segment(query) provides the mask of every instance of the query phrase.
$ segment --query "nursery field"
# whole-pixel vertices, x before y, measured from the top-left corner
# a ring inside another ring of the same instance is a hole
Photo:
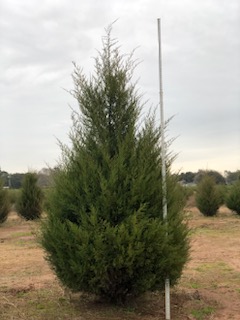
[[[63,290],[44,258],[44,252],[38,244],[35,235],[38,227],[36,222],[25,222],[12,211],[7,221],[0,228],[0,319],[5,320],[15,319],[46,320],[63,319],[68,320],[104,320],[108,319],[119,320],[155,320],[164,319],[164,296],[158,293],[148,294],[134,301],[130,301],[123,307],[114,307],[91,296],[77,294],[71,295]],[[171,293],[171,312],[173,320],[200,319],[236,320],[240,318],[240,218],[224,207],[221,208],[217,217],[203,217],[195,207],[186,207],[186,214],[191,230],[191,259],[184,270],[181,280]]]

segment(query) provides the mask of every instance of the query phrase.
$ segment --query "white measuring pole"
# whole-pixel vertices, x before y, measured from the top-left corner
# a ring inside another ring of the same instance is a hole
[[[163,217],[167,224],[167,195],[166,172],[166,156],[165,133],[165,123],[164,119],[163,96],[162,73],[162,64],[161,41],[161,20],[157,18],[158,26],[158,33],[159,55],[159,87],[160,105],[161,127],[161,145],[162,167],[162,181],[163,203]],[[170,320],[170,282],[169,278],[165,278],[165,318],[166,320]]]

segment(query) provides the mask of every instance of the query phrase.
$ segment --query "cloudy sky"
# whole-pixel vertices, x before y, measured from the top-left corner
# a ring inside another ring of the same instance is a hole
[[[41,0],[0,0],[0,168],[9,172],[26,172],[30,169],[38,170],[48,165],[53,167],[57,162],[61,153],[56,139],[65,143],[69,142],[68,135],[71,125],[71,107],[77,108],[76,102],[67,91],[73,88],[71,75],[73,70],[72,60],[81,66],[87,75],[93,70],[93,58],[101,47],[101,38],[104,34],[104,29],[112,22],[117,19],[113,29],[113,36],[119,39],[124,54],[137,47],[135,58],[141,61],[135,76],[139,78],[138,87],[148,102],[143,110],[146,115],[150,108],[158,105],[159,96],[158,67],[157,18],[161,18],[162,29],[163,81],[165,118],[175,115],[168,128],[168,137],[177,137],[171,148],[178,156],[173,166],[173,170],[194,171],[201,169],[214,169],[222,172],[226,170],[234,171],[240,168],[240,0],[120,0]]]

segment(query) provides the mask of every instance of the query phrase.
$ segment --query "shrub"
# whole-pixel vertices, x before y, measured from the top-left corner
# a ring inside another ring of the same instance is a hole
[[[230,187],[230,189],[226,199],[226,204],[228,208],[236,212],[240,215],[240,180],[236,182]]]
[[[166,276],[170,277],[172,286],[176,283],[188,258],[189,245],[187,236],[188,232],[187,226],[183,223],[182,209],[184,200],[176,182],[170,175],[168,169],[168,206],[169,212],[167,225],[163,219],[162,203],[163,204],[160,148],[159,143],[160,135],[150,118],[140,130],[137,126],[140,104],[139,98],[135,92],[135,88],[130,82],[133,64],[130,59],[126,61],[119,53],[119,49],[111,39],[109,33],[103,42],[103,52],[96,60],[96,72],[89,82],[76,66],[74,75],[75,85],[74,94],[78,101],[81,112],[73,114],[73,127],[71,132],[72,150],[62,145],[63,160],[55,174],[55,185],[51,192],[48,202],[48,216],[42,227],[42,244],[47,254],[47,258],[62,283],[72,290],[97,294],[115,303],[121,303],[130,295],[136,296],[148,290],[163,290]]]
[[[23,217],[24,219],[29,220],[33,220],[41,217],[42,209],[43,194],[41,189],[37,185],[37,175],[34,173],[29,173],[25,174],[21,191],[18,200],[16,208],[19,215]]]
[[[3,189],[3,183],[1,179],[0,182],[0,224],[4,223],[7,219],[8,215],[10,211],[10,203],[7,190]]]
[[[222,200],[221,196],[216,186],[216,184],[214,178],[207,175],[202,178],[202,179],[197,188],[196,197],[196,202],[197,206],[201,213],[202,213],[207,216],[212,216],[216,215],[217,211],[219,208],[221,204]]]

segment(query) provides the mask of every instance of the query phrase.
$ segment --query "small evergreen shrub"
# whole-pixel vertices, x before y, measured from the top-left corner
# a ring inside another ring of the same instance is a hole
[[[236,182],[231,186],[226,199],[226,204],[228,208],[236,212],[236,213],[240,215],[240,180]]]
[[[3,189],[3,182],[4,181],[0,180],[0,224],[4,223],[7,219],[8,215],[10,211],[10,203],[7,190]]]
[[[43,193],[40,187],[38,187],[37,182],[37,175],[34,173],[29,172],[31,173],[27,173],[24,177],[22,188],[18,199],[16,208],[19,215],[23,217],[24,219],[28,220],[32,220],[40,218],[42,211]]]
[[[196,197],[196,203],[197,207],[200,211],[200,212],[206,216],[213,216],[217,214],[217,210],[218,210],[222,202],[222,199],[220,194],[217,188],[214,178],[207,175],[205,175],[202,179],[197,188]]]

